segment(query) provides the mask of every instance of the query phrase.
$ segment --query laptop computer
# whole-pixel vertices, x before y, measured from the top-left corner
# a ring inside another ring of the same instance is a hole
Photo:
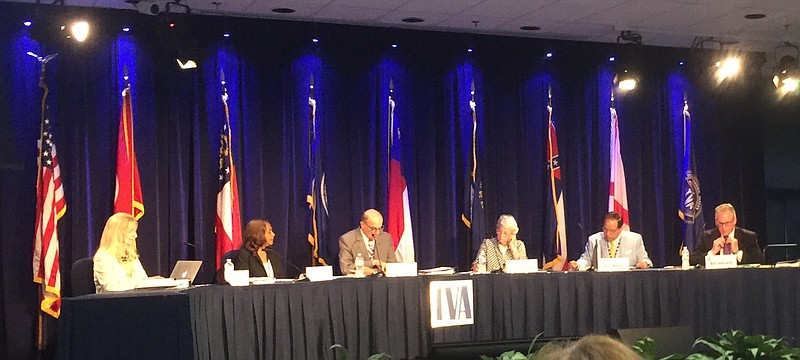
[[[178,260],[171,273],[170,278],[178,280],[183,279],[188,279],[190,284],[192,284],[203,262],[199,260]]]

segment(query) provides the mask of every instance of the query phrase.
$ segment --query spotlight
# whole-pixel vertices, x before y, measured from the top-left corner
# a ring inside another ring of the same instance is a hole
[[[608,59],[609,62],[615,62],[616,60],[615,56],[610,56]]]
[[[230,38],[231,35],[229,34],[231,33],[227,33],[227,32],[223,34],[223,37],[226,38]]]
[[[553,57],[553,53],[551,52],[547,52],[546,55],[547,58],[551,58]]]
[[[467,51],[468,53],[472,53],[474,51],[473,48],[468,48]]]
[[[128,26],[126,26],[122,28],[122,31],[128,33],[126,32],[130,32],[131,28]]]
[[[23,22],[23,25],[26,27],[30,27],[32,25],[32,21],[28,20],[27,20]]]
[[[89,34],[90,28],[89,24],[85,21],[80,21],[73,23],[70,27],[70,31],[72,36],[76,41],[80,42],[84,42],[87,38]]]
[[[683,66],[685,65],[685,61],[682,60],[678,62],[679,66]]]
[[[716,76],[719,81],[722,81],[729,78],[733,78],[738,75],[741,67],[741,59],[735,57],[731,57],[722,61],[718,61],[715,65],[717,67]]]
[[[312,42],[314,43],[318,43],[319,41],[319,39],[315,37],[313,39],[312,37]]]
[[[635,75],[631,72],[626,69],[621,73],[615,77],[615,83],[617,83],[617,87],[621,90],[626,91],[634,90],[637,84],[637,79]]]
[[[394,43],[392,43],[391,46],[393,48],[397,48],[398,46],[398,44]]]
[[[187,60],[183,61],[180,59],[176,59],[177,62],[181,70],[186,70],[195,69],[197,68],[197,64],[194,60],[190,59],[185,59]]]
[[[777,51],[781,49],[788,49],[793,50],[794,54],[788,54],[781,57],[773,73],[773,84],[783,93],[795,92],[798,88],[798,80],[800,77],[800,72],[798,69],[798,57],[800,57],[800,48],[793,44],[787,42],[775,48],[776,50],[776,59],[778,55]]]

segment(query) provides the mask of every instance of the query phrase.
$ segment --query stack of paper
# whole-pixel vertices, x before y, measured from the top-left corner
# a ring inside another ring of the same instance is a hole
[[[435,267],[437,268],[427,269],[422,269],[418,271],[419,275],[446,275],[455,274],[456,270],[454,267]]]

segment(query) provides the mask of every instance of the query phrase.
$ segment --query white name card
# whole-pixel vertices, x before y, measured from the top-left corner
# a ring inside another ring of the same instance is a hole
[[[706,269],[722,269],[733,268],[737,267],[737,258],[735,254],[731,254],[727,255],[707,255],[705,258],[705,265]]]
[[[539,270],[538,261],[537,259],[527,259],[523,260],[506,260],[505,272],[510,274],[519,273],[534,273]]]
[[[417,276],[418,273],[417,264],[416,262],[408,262],[404,263],[386,263],[386,277],[398,277]]]
[[[436,328],[453,326],[474,324],[474,311],[473,284],[472,280],[453,280],[449,281],[431,281],[429,284],[429,295],[431,314],[431,327]]]
[[[235,270],[229,273],[230,276],[225,280],[232,286],[249,286],[249,270]]]
[[[598,267],[597,271],[600,272],[629,271],[629,258],[598,258]]]
[[[333,271],[331,266],[315,266],[311,267],[306,267],[306,275],[309,280],[313,282],[318,281],[327,281],[333,279]]]

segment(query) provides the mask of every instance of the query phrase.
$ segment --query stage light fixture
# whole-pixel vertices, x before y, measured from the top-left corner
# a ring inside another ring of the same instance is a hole
[[[467,49],[468,54],[469,53],[471,53],[475,50],[474,49],[470,47],[470,48]]]
[[[719,82],[729,79],[735,78],[739,74],[741,67],[741,59],[737,57],[729,57],[729,58],[716,62],[715,66],[717,69],[715,74]]]
[[[547,52],[546,54],[546,58],[551,58],[555,55],[551,52]]]
[[[614,56],[610,56],[608,59],[609,62],[614,62],[616,61],[616,57]]]
[[[315,43],[319,43],[320,40],[316,37],[314,37],[313,39],[312,37],[312,42]]]
[[[800,78],[800,71],[798,68],[798,58],[800,58],[800,48],[792,43],[786,42],[776,48],[775,58],[777,58],[779,50],[788,50],[794,54],[785,54],[776,62],[776,66],[773,72],[773,83],[779,91],[785,94],[797,91],[798,87],[798,81]]]
[[[83,20],[80,20],[75,22],[70,25],[70,31],[72,38],[79,42],[83,42],[87,39],[90,32],[90,27],[89,23]]]
[[[33,24],[32,21],[28,20],[27,20],[23,22],[23,24],[25,27],[29,27]]]
[[[124,26],[122,29],[122,31],[128,33],[126,32],[130,32],[131,28],[128,26]]]
[[[634,73],[625,68],[624,70],[615,77],[615,82],[620,90],[625,91],[630,91],[636,88],[638,80]]]
[[[391,46],[393,48],[397,48],[398,46],[398,44],[396,43],[392,43]]]
[[[223,34],[223,37],[226,38],[230,38],[231,34],[226,32],[226,33]]]

